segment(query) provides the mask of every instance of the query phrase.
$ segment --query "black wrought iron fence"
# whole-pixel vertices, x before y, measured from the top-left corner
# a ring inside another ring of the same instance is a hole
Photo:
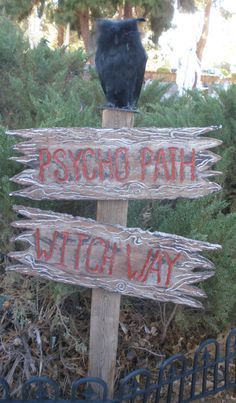
[[[18,403],[24,401],[28,403],[37,401],[44,402],[52,401],[57,403],[70,402],[83,402],[132,403],[157,403],[161,402],[165,403],[187,403],[195,400],[214,395],[221,391],[231,388],[236,388],[236,327],[228,335],[224,346],[220,348],[219,343],[214,339],[209,339],[200,344],[196,350],[191,364],[184,354],[177,354],[166,360],[162,363],[159,369],[157,379],[153,377],[151,372],[147,369],[139,369],[131,373],[121,380],[115,396],[112,401],[108,399],[108,388],[105,382],[98,378],[87,377],[75,381],[72,386],[70,400],[66,400],[61,397],[60,389],[57,383],[53,380],[45,376],[39,377],[33,377],[22,385],[21,398],[17,400],[10,399],[10,388],[7,382],[2,378],[0,378],[0,390],[1,388],[0,400],[4,402]]]

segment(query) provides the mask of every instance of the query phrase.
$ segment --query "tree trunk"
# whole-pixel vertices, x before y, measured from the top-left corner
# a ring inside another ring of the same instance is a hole
[[[37,12],[36,7],[33,7],[30,14],[28,15],[27,22],[28,27],[27,28],[30,46],[32,48],[36,47],[39,43],[43,35],[42,33],[41,24],[41,19],[37,16]]]
[[[68,23],[66,27],[64,38],[64,44],[65,46],[69,46],[70,42],[70,23]]]
[[[207,40],[209,29],[210,15],[212,3],[212,0],[206,0],[205,4],[204,17],[204,22],[202,30],[201,36],[197,44],[196,54],[200,62],[202,61],[203,54]]]
[[[144,12],[143,11],[142,7],[140,6],[135,6],[135,14],[137,18],[142,17],[143,17]]]
[[[132,5],[129,1],[130,0],[126,0],[124,4],[124,19],[127,19],[132,18],[133,14]]]
[[[57,28],[57,43],[58,47],[62,47],[64,43],[64,38],[65,30],[63,26],[62,25],[58,25]]]
[[[122,19],[123,15],[123,9],[124,11],[123,5],[120,4],[118,7],[118,19]]]
[[[88,54],[91,52],[91,37],[89,27],[89,9],[87,9],[83,11],[79,10],[77,11],[77,15],[79,22],[81,35],[84,43],[85,49]]]

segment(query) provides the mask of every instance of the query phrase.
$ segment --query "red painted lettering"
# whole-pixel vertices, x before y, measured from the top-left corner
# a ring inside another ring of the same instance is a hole
[[[85,239],[89,240],[89,236],[81,233],[77,233],[79,234],[76,234],[78,238],[78,242],[77,247],[75,254],[75,261],[74,268],[75,270],[79,270],[80,253],[82,244]]]
[[[153,258],[153,250],[151,249],[149,250],[144,263],[140,274],[136,271],[132,271],[131,256],[131,247],[128,243],[126,247],[127,251],[127,262],[128,276],[129,280],[136,280],[144,282],[146,281],[150,272],[156,272],[157,274],[157,283],[159,284],[161,280],[160,275],[160,271],[161,259],[162,259],[161,255],[159,256],[160,251],[157,251]],[[158,263],[158,268],[154,268],[156,263]]]
[[[145,262],[145,264],[142,270],[142,272],[139,278],[142,282],[145,282],[147,279],[149,275],[149,274],[153,272],[157,274],[157,284],[160,284],[161,282],[161,275],[160,271],[162,259],[162,256],[160,255],[160,251],[157,251],[154,256],[154,257],[152,255],[152,250],[150,250],[148,254],[148,256]],[[157,267],[154,266],[157,264]],[[154,258],[152,259],[151,259],[152,257]]]
[[[186,166],[190,166],[191,168],[191,181],[194,181],[196,178],[195,172],[196,154],[195,149],[192,149],[192,153],[191,160],[189,161],[185,161],[185,151],[184,149],[180,149],[180,182],[183,182],[185,179],[185,168]]]
[[[152,162],[153,158],[153,152],[150,148],[146,147],[144,147],[143,149],[142,147],[140,154],[141,172],[141,180],[144,180],[145,178],[145,173],[146,167],[150,166]]]
[[[38,227],[35,232],[35,236],[36,252],[36,256],[38,260],[42,259],[43,258],[47,262],[51,259],[54,251],[55,247],[56,240],[58,236],[58,232],[56,231],[53,232],[52,240],[48,252],[45,250],[40,248],[40,230]]]
[[[115,242],[112,247],[112,251],[111,256],[108,256],[108,253],[110,244],[108,240],[106,240],[105,245],[102,261],[102,264],[99,271],[102,273],[106,270],[105,269],[107,262],[109,263],[109,267],[108,274],[111,275],[112,275],[114,260],[117,249],[117,245]]]
[[[167,252],[162,252],[159,250],[157,250],[154,255],[152,248],[148,252],[140,274],[136,270],[132,272],[131,253],[131,247],[129,244],[126,246],[127,252],[127,266],[128,276],[129,280],[141,281],[146,283],[148,281],[148,277],[154,272],[156,276],[156,284],[161,285],[159,284],[163,283],[162,279],[165,275],[162,268],[167,266],[167,270],[165,283],[165,287],[169,287],[171,282],[171,277],[174,265],[181,256],[181,253],[179,253],[171,260]],[[151,284],[153,281],[151,278]]]
[[[142,269],[141,273],[138,277],[138,279],[141,281],[145,281],[142,279],[145,274],[145,271],[147,267],[152,256],[153,251],[151,248],[148,253]]]
[[[63,149],[57,149],[53,154],[53,158],[60,168],[60,170],[58,170],[58,169],[54,171],[54,176],[57,182],[62,183],[66,183],[64,182],[68,181],[69,176],[68,169],[67,165],[60,159],[59,160],[60,154],[64,160],[65,157],[66,159],[66,151]],[[63,170],[64,174],[64,176],[60,176],[62,172],[60,171]]]
[[[179,149],[175,147],[169,147],[168,149],[170,154],[171,170],[171,176],[170,178],[171,180],[175,180],[176,178],[176,151]]]
[[[61,253],[59,265],[65,267],[67,267],[67,265],[65,265],[65,250],[67,241],[70,234],[68,233],[70,232],[62,231],[64,232],[60,232],[60,237],[62,234],[63,239],[61,249]]]
[[[159,165],[161,162],[164,172],[164,174],[167,180],[170,180],[171,178],[168,171],[165,159],[165,150],[163,149],[161,149],[157,151],[155,161],[155,169],[153,177],[153,180],[156,181],[158,177],[159,173]]]
[[[99,172],[99,176],[101,180],[103,180],[107,177],[106,172],[104,174],[104,167],[108,167],[109,171],[109,178],[112,179],[113,179],[113,167],[112,158],[112,154],[110,149],[107,150],[107,159],[104,160],[102,157],[102,153],[100,149],[98,149],[98,156]]]
[[[181,256],[181,253],[179,253],[175,256],[173,260],[170,259],[168,254],[165,252],[164,251],[164,256],[168,265],[167,272],[166,282],[165,283],[166,287],[169,287],[171,278],[172,270],[174,265]]]
[[[132,272],[131,254],[131,247],[128,243],[126,246],[127,256],[127,266],[128,278],[131,280],[133,280],[136,279],[134,278],[139,276],[139,273],[136,271]]]
[[[97,237],[93,239],[92,239],[88,247],[86,259],[85,265],[86,269],[87,272],[92,273],[96,273],[100,272],[101,266],[98,265],[100,264],[96,264],[95,267],[91,267],[90,262],[91,255],[92,249],[96,243],[98,243],[105,248],[106,243],[104,239]],[[98,261],[98,257],[96,252],[96,258]]]
[[[51,155],[47,148],[43,148],[45,149],[40,149],[39,154],[39,178],[42,183],[44,183],[45,179],[45,169],[50,165],[51,159]]]
[[[128,152],[128,148],[122,147],[115,150],[115,165],[116,167],[115,172],[115,176],[118,181],[126,180],[129,174],[129,169]],[[124,173],[122,176],[120,173],[120,166],[122,163],[123,161],[124,169]]]
[[[73,165],[74,172],[75,176],[75,180],[78,182],[80,178],[79,173],[79,169],[78,164],[81,158],[83,151],[84,150],[79,150],[79,151],[76,157],[73,154],[71,150],[68,150],[69,157],[71,158]]]
[[[94,169],[93,169],[91,174],[89,175],[88,171],[87,162],[87,155],[89,155],[93,157],[95,156],[95,151],[90,148],[88,148],[84,151],[83,156],[83,171],[84,177],[88,180],[92,180],[96,178],[97,174],[95,167]]]

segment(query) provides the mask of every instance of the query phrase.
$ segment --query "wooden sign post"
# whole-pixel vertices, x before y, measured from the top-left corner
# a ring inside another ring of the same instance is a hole
[[[107,382],[109,390],[109,398],[113,397],[117,349],[118,343],[118,333],[120,310],[120,304],[121,294],[111,293],[101,289],[94,289],[92,293],[91,318],[90,323],[90,337],[89,360],[89,375],[99,377]],[[109,201],[97,201],[97,221],[102,223],[119,224],[125,226],[127,223],[128,205],[128,201],[121,200]],[[103,110],[102,128],[110,128],[133,127],[134,121],[134,114],[131,112],[116,110]]]
[[[59,128],[10,131],[9,134],[19,136],[27,141],[15,144],[14,149],[23,154],[12,159],[29,166],[11,180],[27,187],[16,191],[14,195],[38,200],[47,199],[69,200],[90,199],[98,200],[97,209],[97,221],[20,206],[15,208],[17,212],[29,219],[13,223],[17,228],[28,229],[15,239],[30,243],[28,250],[9,254],[19,263],[7,269],[38,276],[61,282],[81,285],[93,289],[92,296],[89,361],[89,375],[99,377],[108,383],[109,397],[113,398],[121,294],[200,307],[201,303],[194,298],[206,296],[202,290],[192,285],[213,275],[213,264],[197,253],[204,250],[217,250],[219,246],[172,235],[126,228],[128,204],[128,199],[174,199],[180,197],[196,198],[220,190],[218,183],[210,182],[208,178],[219,173],[211,170],[211,166],[220,158],[208,149],[222,144],[219,140],[199,136],[216,128],[187,128],[181,129],[133,128],[133,113],[125,110],[112,109],[103,111],[102,129],[86,128]]]

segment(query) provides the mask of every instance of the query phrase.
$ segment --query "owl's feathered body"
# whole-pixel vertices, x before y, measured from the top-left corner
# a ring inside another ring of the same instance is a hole
[[[134,19],[118,21],[106,20],[99,20],[97,24],[97,50],[95,60],[96,67],[98,74],[108,105],[112,107],[134,109],[137,104],[143,82],[147,57],[146,53],[142,45],[138,28],[138,23],[145,20],[142,18],[138,19]]]

